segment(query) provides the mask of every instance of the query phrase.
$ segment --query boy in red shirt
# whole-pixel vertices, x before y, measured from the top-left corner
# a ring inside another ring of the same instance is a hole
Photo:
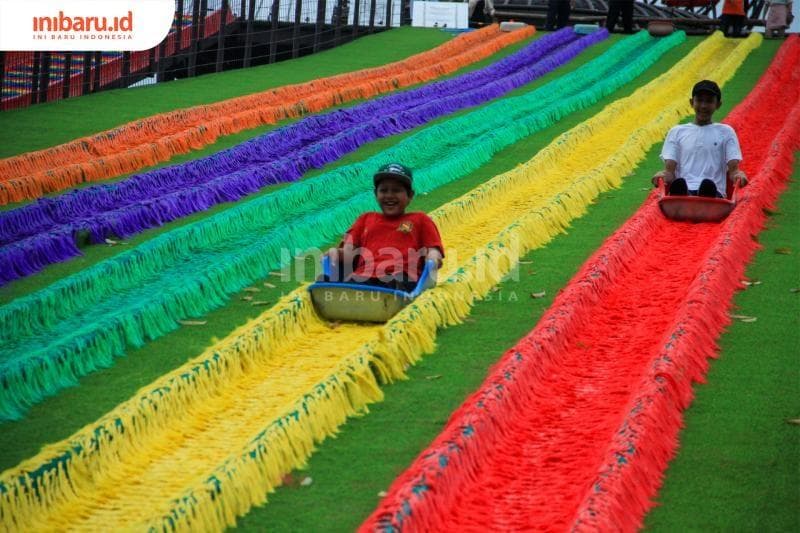
[[[332,272],[339,272],[343,281],[381,286],[410,292],[414,288],[427,260],[433,260],[437,268],[442,264],[443,250],[441,238],[435,224],[424,212],[405,212],[414,195],[412,172],[406,167],[395,162],[381,167],[373,177],[376,199],[382,212],[368,212],[361,215],[346,233],[339,248],[330,251]]]

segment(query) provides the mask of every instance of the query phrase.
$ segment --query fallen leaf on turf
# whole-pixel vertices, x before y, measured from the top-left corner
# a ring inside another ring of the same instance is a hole
[[[207,324],[207,320],[178,320],[178,323],[182,325],[191,326],[199,326]]]
[[[757,317],[744,315],[732,314],[729,316],[733,319],[739,320],[739,321],[748,323],[757,321]]]
[[[389,494],[385,491],[379,491],[377,495],[382,498],[387,496]]]
[[[543,291],[539,292],[535,292],[530,294],[531,298],[537,299],[542,298],[546,295],[546,291]]]
[[[491,290],[491,292],[498,292],[500,289],[501,288],[494,286]]]
[[[251,304],[253,306],[263,306],[268,305],[272,302],[268,301],[252,301]]]
[[[533,262],[534,261],[530,261],[522,260],[517,263],[522,264],[532,264]]]
[[[252,301],[253,297],[251,296],[245,296],[241,298],[243,299],[241,300],[248,301]]]
[[[264,287],[271,288],[276,288],[276,285],[272,284],[273,283],[264,282],[263,285]]]
[[[312,478],[309,476],[308,476],[304,478],[303,479],[300,483],[301,486],[310,486],[313,482]]]
[[[425,377],[426,380],[434,380],[438,379],[442,377],[442,375],[430,375]]]
[[[280,277],[282,278],[284,273],[280,272],[271,271],[270,273],[269,271],[269,275]]]
[[[118,245],[119,243],[120,242],[107,238],[105,239],[105,243],[109,245],[110,246]]]
[[[790,255],[793,253],[792,252],[791,248],[787,247],[781,247],[775,249],[775,253],[777,254],[784,255]]]
[[[793,293],[800,293],[800,288],[792,288],[788,290]]]
[[[796,418],[794,419],[788,419],[785,421],[789,424],[794,425],[800,425],[800,418]]]
[[[260,288],[259,290],[257,287],[245,287],[243,290],[246,292],[260,292]]]

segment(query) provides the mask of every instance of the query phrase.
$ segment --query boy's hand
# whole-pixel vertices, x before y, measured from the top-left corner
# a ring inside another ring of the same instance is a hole
[[[656,173],[651,180],[652,184],[657,187],[659,180],[663,180],[666,186],[672,183],[675,179],[675,175],[674,171],[667,170],[663,170]]]
[[[744,187],[748,184],[748,180],[746,175],[742,170],[738,170],[733,173],[731,178],[734,185],[740,187]]]

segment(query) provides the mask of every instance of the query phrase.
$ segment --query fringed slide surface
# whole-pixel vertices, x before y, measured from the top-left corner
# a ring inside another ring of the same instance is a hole
[[[0,390],[0,420],[20,418],[28,406],[76,381],[77,377],[109,365],[130,346],[139,346],[177,328],[178,320],[202,315],[224,304],[230,295],[291,260],[286,255],[323,246],[339,237],[359,213],[375,207],[370,176],[378,166],[399,159],[415,169],[415,189],[421,194],[459,178],[487,163],[494,153],[557,121],[561,116],[595,103],[638,75],[665,52],[686,38],[680,33],[660,42],[642,33],[619,42],[600,57],[573,72],[524,95],[504,100],[423,130],[367,160],[342,167],[259,198],[255,198],[196,223],[172,230],[44,289],[0,308],[0,372],[4,386]],[[710,39],[695,55],[711,54],[723,44],[721,39]],[[634,48],[642,50],[632,62],[629,57]]]
[[[569,61],[587,47],[607,38],[605,30],[580,39],[569,27],[535,41],[521,50],[485,68],[409,91],[376,99],[353,107],[307,118],[208,157],[134,176],[113,184],[95,186],[40,200],[34,204],[0,213],[0,284],[35,273],[46,265],[79,255],[78,239],[86,238],[90,243],[103,243],[108,239],[127,238],[142,231],[212,207],[219,203],[235,201],[268,185],[296,181],[309,170],[337,160],[368,142],[403,132],[464,108],[482,104],[530,82]]]
[[[437,328],[457,322],[467,314],[474,300],[484,295],[516,265],[518,255],[547,242],[566,227],[599,193],[618,183],[645,155],[647,148],[660,139],[674,118],[687,113],[684,95],[697,76],[712,76],[724,82],[759,41],[756,37],[732,43],[713,36],[667,73],[553,142],[532,160],[432,212],[449,250],[437,288],[427,291],[384,326],[328,325],[315,318],[304,286],[184,366],[160,378],[101,419],[0,476],[0,523],[11,529],[104,529],[121,523],[131,528],[217,530],[231,524],[279,483],[282,474],[303,463],[316,442],[334,433],[347,416],[365,411],[367,403],[381,399],[378,382],[402,378],[404,368],[432,349]]]
[[[322,110],[351,100],[365,98],[436,78],[483,59],[503,48],[530,36],[534,31],[533,26],[506,33],[493,25],[481,30],[461,35],[452,41],[428,51],[391,64],[269,90],[255,94],[153,116],[124,125],[117,128],[51,148],[0,160],[0,205],[35,198],[84,182],[101,180],[131,172],[212,143],[220,136]]]
[[[640,527],[677,445],[682,413],[692,399],[692,382],[703,381],[709,358],[716,356],[716,339],[730,320],[727,314],[734,290],[740,287],[745,265],[757,246],[753,238],[763,226],[766,208],[771,206],[791,173],[794,152],[800,148],[800,39],[794,35],[784,44],[755,89],[724,121],[737,129],[744,153],[743,166],[752,179],[730,217],[720,225],[671,222],[660,214],[654,192],[638,212],[593,255],[558,297],[534,330],[503,356],[483,385],[454,413],[443,432],[394,483],[386,496],[361,529],[365,531],[490,531],[494,530],[591,531],[633,531]]]

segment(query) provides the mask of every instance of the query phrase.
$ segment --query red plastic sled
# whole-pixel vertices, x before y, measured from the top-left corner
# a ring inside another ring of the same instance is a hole
[[[725,219],[733,210],[736,204],[736,195],[738,187],[733,186],[728,181],[729,198],[714,198],[694,196],[668,196],[664,182],[659,179],[659,184],[662,188],[662,195],[659,201],[659,206],[662,213],[671,220],[691,222],[719,222]]]

